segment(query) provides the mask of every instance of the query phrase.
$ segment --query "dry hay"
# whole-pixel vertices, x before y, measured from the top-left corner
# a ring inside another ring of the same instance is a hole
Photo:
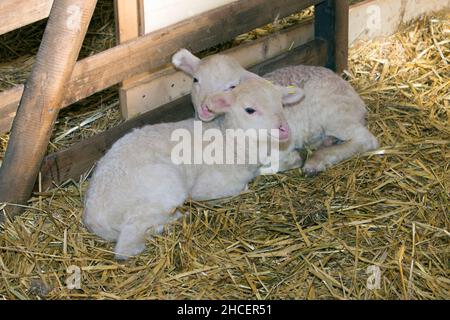
[[[132,299],[278,299],[449,299],[449,207],[450,123],[449,15],[437,15],[413,23],[401,32],[384,40],[369,42],[351,50],[348,78],[369,105],[369,126],[384,146],[377,151],[344,162],[313,178],[304,178],[299,170],[273,176],[258,177],[246,192],[236,197],[208,203],[188,202],[181,210],[187,213],[182,220],[167,227],[163,235],[148,239],[147,251],[124,264],[113,260],[112,245],[87,232],[80,222],[83,198],[87,184],[85,180],[71,181],[53,190],[34,194],[24,214],[13,221],[7,221],[0,236],[0,297],[8,299]],[[68,290],[65,283],[70,265],[81,268],[81,289]],[[380,289],[371,290],[367,287],[368,269],[378,266],[381,272]],[[83,130],[102,131],[106,121],[101,118],[86,125]],[[75,122],[79,123],[94,115],[80,116]],[[58,140],[71,139],[82,129]],[[100,104],[107,114],[107,104]]]

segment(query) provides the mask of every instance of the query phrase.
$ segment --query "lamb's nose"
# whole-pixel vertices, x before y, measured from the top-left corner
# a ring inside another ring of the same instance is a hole
[[[278,129],[279,129],[279,138],[282,140],[288,139],[289,137],[289,126],[287,124],[284,124],[280,125]]]

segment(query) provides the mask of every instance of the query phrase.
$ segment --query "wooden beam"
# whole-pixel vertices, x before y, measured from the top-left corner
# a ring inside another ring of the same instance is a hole
[[[335,70],[336,68],[335,51],[335,44],[336,46],[335,37],[335,17],[336,13],[335,10],[336,0],[325,0],[315,6],[315,37],[326,41],[327,45],[327,62],[325,66],[330,69]]]
[[[127,119],[156,108],[179,98],[189,93],[191,89],[191,81],[189,77],[182,72],[177,72],[171,65],[154,73],[142,76],[124,86],[122,92],[126,101],[127,106],[126,110],[127,114]],[[247,68],[251,67],[266,60],[311,41],[314,37],[314,27],[312,19],[308,19],[299,24],[278,32],[266,37],[264,37],[229,50],[226,53],[239,61],[241,65]]]
[[[348,40],[349,6],[347,0],[327,0],[315,6],[315,32],[316,38],[324,39],[327,43],[327,53],[328,55],[326,67],[330,68],[339,74],[348,67]]]
[[[51,8],[54,0],[0,0],[0,35],[48,17]]]
[[[64,96],[66,83],[69,79],[75,64],[91,18],[96,5],[97,0],[59,0],[54,2],[50,15],[31,75],[26,83],[24,93],[14,121],[8,145],[0,171],[0,202],[8,203],[4,210],[12,216],[21,212],[21,207],[13,204],[24,204],[29,198],[33,189],[42,161],[45,155],[54,124],[57,118],[60,106]]]
[[[336,73],[341,74],[343,71],[348,69],[348,60],[349,38],[349,7],[348,0],[336,0],[335,9],[335,48],[334,46],[335,54],[335,69]]]
[[[77,143],[68,149],[47,156],[43,162],[41,169],[42,187],[44,190],[55,184],[58,185],[69,179],[73,179],[78,180],[82,174],[86,173],[113,143],[133,128],[149,124],[178,121],[190,117],[194,115],[193,109],[190,102],[190,96],[187,95],[162,107],[148,112],[132,119],[109,130],[90,138]],[[319,40],[314,41],[283,54],[282,59],[275,57],[250,70],[258,72],[268,72],[280,67],[291,64],[306,63],[312,63],[315,65],[324,65],[326,60],[325,43]]]
[[[253,72],[263,75],[277,69],[289,66],[302,64],[307,65],[323,65],[326,60],[327,55],[326,44],[324,40],[316,39],[306,44],[281,54],[269,60],[263,62],[249,69]]]
[[[197,16],[123,44],[77,62],[70,79],[66,86],[65,97],[61,106],[66,106],[80,100],[138,74],[158,69],[169,63],[172,55],[181,47],[189,48],[192,52],[197,52],[232,39],[243,33],[273,21],[278,17],[284,17],[311,5],[317,4],[321,0],[240,0]],[[0,103],[0,119],[4,116],[2,105]]]

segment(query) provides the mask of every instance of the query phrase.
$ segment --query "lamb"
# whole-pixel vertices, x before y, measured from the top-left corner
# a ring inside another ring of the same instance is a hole
[[[377,138],[365,127],[366,106],[352,86],[328,69],[316,66],[297,65],[279,69],[265,75],[264,78],[278,85],[286,86],[293,85],[304,89],[305,97],[299,104],[284,109],[285,114],[292,132],[295,145],[295,149],[299,150],[307,146],[317,150],[304,162],[303,171],[308,176],[314,175],[333,165],[360,153],[379,148]],[[216,92],[233,90],[238,84],[250,79],[258,78],[257,75],[246,70],[233,58],[223,55],[214,55],[201,60],[185,49],[181,49],[172,58],[173,65],[187,74],[193,77],[192,100],[197,115],[202,115],[202,120],[209,121],[213,120],[218,114],[211,111],[206,101],[207,97]],[[301,166],[301,161],[296,160],[291,167],[279,167],[284,170]],[[292,157],[292,153],[288,152],[285,156]]]
[[[83,220],[89,230],[107,240],[116,241],[115,254],[116,259],[124,259],[142,252],[145,248],[145,236],[148,231],[161,232],[165,224],[181,216],[176,208],[189,198],[200,200],[213,199],[235,195],[242,191],[250,180],[256,176],[259,168],[267,161],[263,153],[257,163],[235,164],[191,164],[187,163],[177,164],[173,162],[173,150],[176,144],[172,137],[174,130],[182,129],[191,134],[195,134],[195,119],[188,119],[181,122],[150,125],[135,130],[118,140],[98,163],[87,192]],[[254,79],[240,85],[233,91],[214,94],[205,99],[209,110],[224,113],[224,116],[207,123],[197,122],[203,125],[203,132],[209,129],[215,129],[226,135],[230,129],[258,129],[275,130],[279,137],[269,137],[289,146],[290,130],[284,117],[282,103],[289,101],[300,100],[303,95],[302,90],[295,88],[285,88],[273,85],[264,80]],[[246,144],[238,141],[235,153],[240,148],[246,148]],[[264,142],[262,137],[257,136],[258,142]]]

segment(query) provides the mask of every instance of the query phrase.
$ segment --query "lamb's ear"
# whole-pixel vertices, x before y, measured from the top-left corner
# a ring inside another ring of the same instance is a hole
[[[209,109],[217,114],[222,113],[228,112],[228,111],[235,101],[235,96],[233,92],[229,91],[230,92],[221,92],[214,94],[207,98],[206,104],[207,104]]]
[[[281,91],[282,95],[282,99],[283,105],[290,105],[299,103],[304,97],[305,95],[304,90],[294,86],[282,87],[284,86],[277,86],[277,88]]]
[[[194,55],[189,51],[186,49],[180,49],[178,52],[173,55],[172,60],[172,64],[177,68],[183,71],[192,77],[198,66],[200,62],[200,59]]]

